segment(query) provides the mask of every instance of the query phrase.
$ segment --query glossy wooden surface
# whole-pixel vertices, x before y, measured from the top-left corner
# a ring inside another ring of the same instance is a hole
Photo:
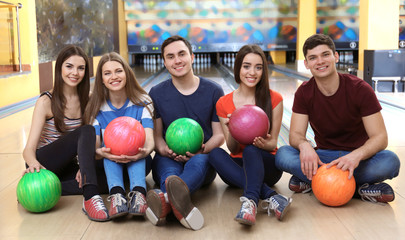
[[[121,220],[102,223],[90,221],[82,212],[82,196],[63,196],[55,208],[48,212],[39,214],[29,213],[17,203],[16,194],[16,187],[24,167],[24,162],[21,154],[28,135],[33,108],[29,108],[0,120],[0,239],[157,239],[290,239],[401,239],[405,239],[405,178],[402,173],[404,166],[398,178],[387,181],[395,189],[396,197],[395,202],[385,205],[380,205],[353,199],[346,206],[334,208],[325,206],[318,202],[312,193],[306,194],[293,194],[288,188],[288,182],[291,175],[284,173],[283,178],[273,187],[281,194],[293,197],[292,205],[282,222],[260,210],[257,216],[257,224],[252,227],[246,227],[233,220],[240,207],[239,198],[242,194],[242,190],[229,187],[217,176],[213,184],[196,192],[192,197],[193,201],[203,214],[205,219],[204,227],[198,231],[186,230],[176,219],[169,219],[167,225],[159,227],[154,226],[148,221],[141,218],[126,218]],[[383,109],[383,113],[391,141],[388,149],[395,151],[399,156],[401,160],[405,160],[404,113],[394,113]],[[300,83],[296,80],[278,75],[273,73],[271,86],[283,94],[286,106],[292,103],[292,97],[296,87]],[[148,187],[153,187],[154,183],[150,174],[147,178]]]

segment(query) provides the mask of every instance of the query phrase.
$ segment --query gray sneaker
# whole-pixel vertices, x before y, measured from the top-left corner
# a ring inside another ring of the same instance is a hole
[[[358,192],[360,196],[363,201],[369,201],[375,203],[387,203],[392,201],[395,199],[395,195],[393,190],[391,186],[386,183],[378,183],[370,185],[366,183],[359,187]]]
[[[238,222],[245,225],[254,225],[256,221],[257,207],[255,202],[254,201],[243,196],[239,198],[242,203],[241,207],[239,211],[234,219]]]
[[[144,216],[147,208],[146,198],[145,197],[141,192],[135,191],[131,191],[128,195],[129,200],[128,203],[128,210],[129,214],[136,216]]]
[[[312,189],[310,184],[300,180],[299,178],[293,175],[290,179],[289,184],[289,188],[290,190],[295,192],[296,193],[307,193],[311,191]]]
[[[292,198],[289,198],[279,194],[276,194],[267,199],[264,200],[265,203],[268,203],[268,206],[262,206],[263,208],[267,210],[270,216],[273,211],[275,215],[279,221],[281,221],[288,209],[292,201]]]
[[[111,202],[109,210],[109,214],[110,218],[115,218],[124,216],[128,214],[127,200],[126,200],[125,196],[119,193],[115,194],[108,196],[107,201],[109,201]]]

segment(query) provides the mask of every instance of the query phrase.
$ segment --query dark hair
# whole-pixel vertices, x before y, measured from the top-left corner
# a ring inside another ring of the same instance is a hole
[[[163,60],[164,58],[164,50],[166,46],[174,42],[178,41],[182,41],[186,45],[189,50],[190,55],[192,55],[192,47],[189,41],[182,37],[177,35],[175,35],[168,38],[162,43],[161,49],[161,53]]]
[[[84,116],[84,120],[85,124],[92,124],[98,113],[102,105],[109,97],[109,91],[103,83],[102,72],[102,68],[106,63],[110,61],[114,61],[120,63],[122,66],[126,76],[126,83],[125,88],[126,94],[132,103],[141,106],[146,107],[153,117],[152,102],[146,92],[141,86],[138,82],[132,69],[127,62],[122,56],[115,52],[111,52],[103,55],[100,60],[98,64],[94,85],[94,88],[88,105]]]
[[[316,47],[320,45],[327,45],[335,54],[336,49],[335,45],[333,41],[328,35],[320,34],[315,34],[311,36],[305,41],[305,42],[303,46],[303,52],[305,59],[308,51],[309,50],[313,49]]]
[[[234,66],[234,75],[236,83],[240,84],[241,82],[240,76],[240,72],[242,65],[244,59],[247,54],[251,53],[259,55],[262,59],[263,63],[263,72],[260,80],[256,86],[255,93],[255,99],[256,105],[265,111],[269,119],[270,125],[269,133],[272,128],[272,109],[271,96],[269,92],[269,72],[266,57],[262,49],[257,45],[244,45],[239,51],[236,56]]]
[[[51,104],[51,108],[54,118],[55,126],[58,131],[65,134],[66,128],[64,120],[65,115],[64,115],[66,104],[66,99],[63,93],[64,81],[62,77],[62,66],[65,61],[72,56],[79,56],[83,58],[85,62],[85,74],[81,82],[77,86],[78,97],[79,96],[81,116],[83,116],[85,109],[89,99],[90,82],[89,69],[89,62],[88,58],[83,49],[77,46],[72,45],[68,45],[60,51],[56,60],[55,69],[54,85],[52,95]]]

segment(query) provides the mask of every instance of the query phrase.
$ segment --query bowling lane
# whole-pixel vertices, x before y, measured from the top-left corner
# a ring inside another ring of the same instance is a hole
[[[138,81],[141,85],[148,79],[152,77],[156,76],[157,73],[162,70],[163,66],[159,66],[155,65],[154,66],[140,65],[134,65],[136,66],[132,66],[132,68]]]
[[[231,74],[230,70],[223,66],[219,64],[214,65],[205,63],[205,64],[193,64],[193,70],[196,75],[210,79],[218,83],[223,89],[225,93],[228,93],[235,89],[236,85],[233,78],[233,74]],[[146,91],[149,92],[150,88],[161,82],[170,78],[170,75],[167,70],[163,67],[153,66],[149,66],[137,65],[132,67],[135,73],[137,80]]]
[[[396,107],[396,105],[385,101],[386,98],[395,96],[396,99],[404,99],[405,95],[388,93],[378,93],[377,95],[379,100],[382,107],[382,111],[381,112],[383,116],[388,134],[389,140],[389,148],[394,148],[404,146],[405,142],[403,136],[403,132],[399,129],[403,129],[403,119],[405,119],[405,110],[402,108]],[[294,96],[296,90],[304,80],[302,77],[295,76],[288,74],[288,76],[274,69],[269,79],[271,88],[281,93],[283,97],[284,101],[283,127],[287,130],[289,129],[290,120],[291,116],[291,112]],[[313,134],[311,129],[309,129],[310,134],[307,136],[309,140],[313,140]],[[285,141],[288,142],[288,137],[287,135]],[[285,133],[288,134],[288,131]]]
[[[224,91],[225,94],[229,93],[237,88],[237,85],[234,80],[233,73],[230,69],[220,64],[216,64],[214,65],[208,65],[203,68],[199,69],[194,69],[196,75],[207,78],[213,81],[214,81],[220,85]]]

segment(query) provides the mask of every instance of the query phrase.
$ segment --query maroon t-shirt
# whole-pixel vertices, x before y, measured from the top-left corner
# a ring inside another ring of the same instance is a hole
[[[369,84],[353,75],[339,73],[340,84],[336,93],[331,96],[326,96],[321,93],[313,77],[308,82],[304,82],[296,91],[292,110],[296,113],[308,115],[310,124],[314,131],[317,147],[321,149],[325,149],[351,151],[363,145],[369,138],[366,132],[361,118],[379,112],[382,108],[373,90]]]

